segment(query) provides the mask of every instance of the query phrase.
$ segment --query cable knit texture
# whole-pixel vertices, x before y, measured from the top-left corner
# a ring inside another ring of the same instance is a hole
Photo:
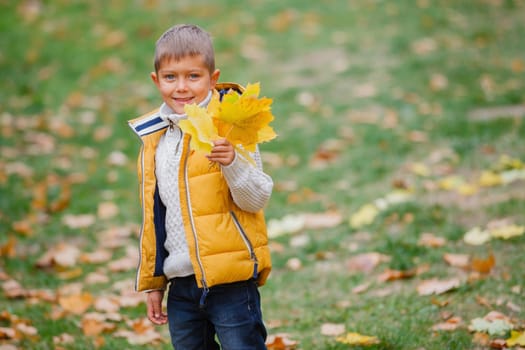
[[[161,118],[169,122],[170,126],[167,131],[161,138],[155,153],[155,168],[160,197],[166,208],[166,218],[165,225],[167,236],[164,245],[169,254],[163,265],[164,273],[168,279],[190,275],[194,273],[185,236],[180,204],[178,177],[182,148],[181,143],[183,133],[177,126],[178,121],[188,118],[184,115],[174,114],[167,105],[163,104],[160,110]],[[271,195],[273,184],[272,178],[262,171],[262,162],[258,150],[254,153],[250,154],[256,162],[256,167],[252,166],[249,162],[237,153],[234,160],[230,165],[221,167],[223,175],[227,182],[234,202],[242,209],[249,212],[256,212],[264,208]],[[211,94],[199,105],[206,106],[209,102]]]

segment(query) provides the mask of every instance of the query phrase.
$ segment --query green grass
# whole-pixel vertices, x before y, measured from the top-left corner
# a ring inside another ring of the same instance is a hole
[[[469,197],[434,187],[447,175],[458,175],[473,184],[485,169],[503,170],[498,162],[502,154],[524,161],[525,117],[496,116],[486,122],[469,119],[472,110],[525,104],[525,5],[523,1],[359,1],[325,0],[313,2],[250,1],[242,5],[226,1],[182,1],[106,2],[98,1],[0,2],[0,156],[0,276],[4,273],[27,289],[48,289],[59,293],[77,283],[95,296],[115,294],[114,284],[134,281],[134,268],[113,274],[105,264],[79,264],[81,275],[63,280],[54,269],[38,269],[35,265],[45,252],[60,242],[70,242],[86,253],[103,248],[103,231],[140,223],[135,166],[139,143],[125,122],[158,106],[160,100],[150,79],[154,42],[165,29],[178,22],[197,22],[213,34],[222,81],[261,82],[262,94],[272,98],[278,139],[261,146],[262,152],[279,156],[283,164],[264,163],[277,186],[266,211],[267,220],[280,219],[286,215],[337,209],[345,218],[339,227],[295,233],[309,237],[306,245],[291,246],[292,234],[272,239],[274,269],[266,286],[261,289],[265,319],[274,326],[268,333],[288,333],[301,349],[348,349],[319,330],[324,323],[342,323],[348,330],[378,337],[382,342],[367,349],[479,349],[466,327],[471,320],[496,309],[523,327],[525,320],[523,285],[523,236],[472,247],[462,241],[464,233],[475,226],[484,227],[493,220],[508,218],[518,225],[524,225],[525,196],[523,179],[507,185],[481,189]],[[30,302],[27,298],[7,299],[0,290],[0,303],[7,314],[30,320],[39,336],[0,340],[23,349],[54,349],[53,338],[67,332],[77,340],[64,349],[95,349],[94,338],[82,334],[79,315],[51,320],[56,302]],[[385,196],[401,183],[415,191],[412,200],[384,209],[370,225],[355,230],[348,225],[348,219],[363,205]],[[445,252],[484,257],[492,250],[497,260],[492,273],[477,280],[465,271],[449,267],[441,258]],[[430,277],[449,278],[459,276],[465,281],[458,290],[432,297],[417,295],[417,283]],[[378,251],[392,258],[367,274],[347,270],[346,261],[356,253]],[[113,218],[98,218],[86,228],[69,228],[63,221],[65,215],[97,215],[99,203],[114,202],[120,210]],[[407,269],[428,265],[428,271],[408,279],[381,283],[375,278],[386,268]],[[333,140],[342,143],[334,161],[319,169],[311,166],[317,151]],[[433,332],[431,326],[443,320],[444,313],[462,317],[463,326],[452,332]],[[155,347],[132,345],[108,332],[98,349],[142,349]],[[421,234],[427,231],[447,239],[445,247],[428,248],[417,245]],[[136,227],[121,246],[111,249],[115,261],[138,243]],[[88,273],[99,270],[109,276],[109,282],[93,285],[84,282]],[[49,210],[69,184],[72,200],[59,211]],[[127,320],[145,316],[145,306],[121,308],[120,312]],[[47,183],[45,209],[35,207],[36,188]],[[428,176],[419,176],[409,170],[412,163],[424,163],[431,170]],[[15,229],[15,222],[29,222],[32,234],[25,235]],[[292,271],[286,263],[293,258],[299,258],[303,267]],[[16,238],[15,256],[8,256],[7,241]],[[126,157],[124,164],[113,165],[114,151]],[[0,313],[0,327],[11,327],[13,321]],[[165,342],[157,348],[170,349],[166,327],[161,330]],[[371,283],[364,293],[356,294],[351,291],[363,283]],[[490,301],[491,309],[475,301],[478,296]],[[278,190],[286,183],[295,185],[295,190]],[[413,140],[414,131],[425,136],[422,140]],[[522,310],[509,309],[508,302],[518,305]],[[116,323],[119,329],[127,329],[124,321]],[[439,307],[432,299],[449,302]],[[445,85],[438,85],[440,77],[446,77]]]

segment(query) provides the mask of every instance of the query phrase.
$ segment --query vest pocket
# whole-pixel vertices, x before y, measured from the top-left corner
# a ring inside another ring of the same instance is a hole
[[[230,213],[232,217],[234,223],[249,252],[251,260],[254,262],[254,270],[252,276],[253,279],[257,279],[258,271],[258,261],[252,244],[233,210]]]

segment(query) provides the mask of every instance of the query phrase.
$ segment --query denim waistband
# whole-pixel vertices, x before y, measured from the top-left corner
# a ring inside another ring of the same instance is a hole
[[[247,280],[228,283],[215,285],[209,288],[212,289],[215,287],[229,287],[242,286],[251,283],[255,282],[255,279],[251,278]],[[194,282],[196,277],[193,273],[192,275],[180,277],[175,277],[169,280],[170,284],[171,283],[178,281],[182,282],[185,281],[189,281],[194,280]]]

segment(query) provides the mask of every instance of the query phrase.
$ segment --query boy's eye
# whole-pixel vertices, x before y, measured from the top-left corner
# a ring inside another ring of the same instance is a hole
[[[195,73],[191,73],[189,76],[190,79],[194,80],[199,78],[199,74]]]
[[[170,81],[175,79],[175,76],[172,74],[166,74],[164,77],[165,79]]]

